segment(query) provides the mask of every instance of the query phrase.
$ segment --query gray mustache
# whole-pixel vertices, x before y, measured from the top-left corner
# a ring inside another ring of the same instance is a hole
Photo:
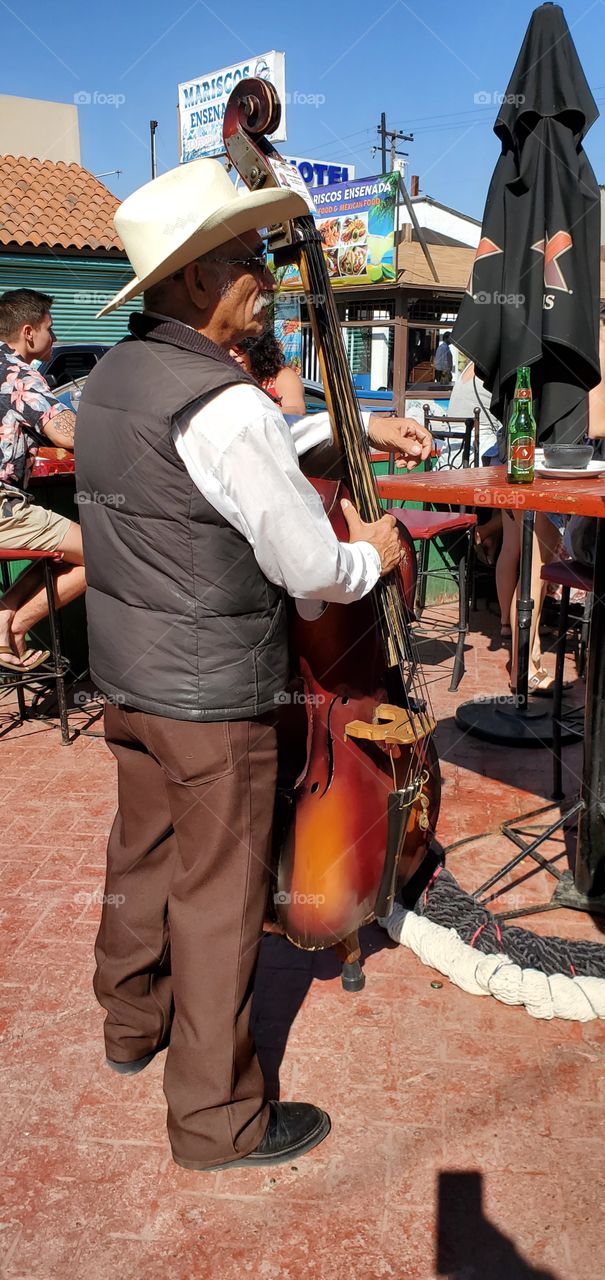
[[[253,314],[256,315],[270,304],[271,300],[271,294],[261,294],[256,300],[253,307]]]

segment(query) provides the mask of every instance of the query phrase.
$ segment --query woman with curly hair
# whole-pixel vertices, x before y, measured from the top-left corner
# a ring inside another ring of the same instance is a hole
[[[306,411],[302,379],[294,369],[286,366],[282,347],[271,329],[267,328],[259,337],[251,337],[242,339],[238,346],[231,349],[231,354],[256,380],[259,384],[281,408],[285,415],[304,415]]]

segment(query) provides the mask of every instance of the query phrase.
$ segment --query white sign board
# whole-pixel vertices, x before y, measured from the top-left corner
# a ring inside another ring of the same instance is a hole
[[[346,165],[334,162],[320,161],[305,158],[285,156],[285,158],[289,163],[297,168],[304,180],[307,186],[312,187],[332,185],[355,178],[355,166],[347,163]]]
[[[210,157],[224,154],[222,127],[227,101],[234,87],[243,79],[258,78],[270,81],[274,85],[282,105],[282,114],[279,129],[271,136],[272,140],[281,141],[286,140],[285,100],[285,53],[272,51],[262,55],[254,56],[229,67],[205,74],[194,80],[179,84],[178,95],[180,158],[182,163],[202,157]]]

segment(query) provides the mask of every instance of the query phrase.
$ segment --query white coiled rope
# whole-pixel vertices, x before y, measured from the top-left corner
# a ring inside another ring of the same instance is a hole
[[[490,995],[506,1004],[524,1006],[532,1017],[539,1019],[561,1018],[583,1022],[605,1017],[605,979],[593,977],[578,977],[559,974],[550,977],[533,968],[524,969],[504,955],[484,955],[462,941],[453,928],[445,928],[396,904],[390,916],[378,921],[393,940],[411,949],[424,964],[438,971],[463,990],[475,995]]]

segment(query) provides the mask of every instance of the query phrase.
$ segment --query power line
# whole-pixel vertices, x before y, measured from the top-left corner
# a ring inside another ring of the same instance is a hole
[[[493,113],[494,103],[472,109],[441,113],[429,116],[406,118],[406,123],[414,128],[415,133],[426,134],[433,132],[449,132],[458,129],[488,125],[491,129],[495,120]],[[321,154],[332,149],[337,143],[358,139],[357,149],[362,150],[363,142],[374,131],[370,128],[358,130],[327,143],[323,140],[316,145],[310,144],[308,149],[311,154]],[[596,106],[605,105],[605,98],[595,96],[605,90],[605,85],[598,85],[592,91]],[[394,125],[398,125],[405,122],[399,119]]]

